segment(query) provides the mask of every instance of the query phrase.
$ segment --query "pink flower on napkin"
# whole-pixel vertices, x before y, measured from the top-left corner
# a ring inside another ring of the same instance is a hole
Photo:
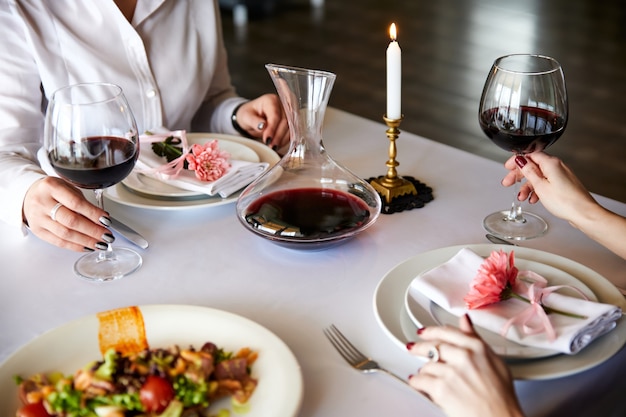
[[[194,171],[196,178],[202,181],[214,181],[222,177],[228,170],[231,166],[229,161],[230,155],[226,152],[219,149],[217,140],[212,140],[202,145],[196,144],[192,145],[190,153],[185,156],[188,163],[188,169]]]
[[[477,273],[470,286],[470,290],[464,299],[469,309],[474,309],[510,298],[512,289],[515,284],[518,273],[518,269],[514,265],[514,251],[508,254],[501,250],[492,252],[488,258],[482,263]]]
[[[510,327],[516,324],[520,324],[525,334],[534,334],[546,332],[549,341],[556,340],[556,332],[547,314],[556,313],[575,318],[586,319],[587,317],[559,310],[543,305],[543,297],[561,288],[567,287],[576,290],[586,299],[583,293],[571,286],[562,285],[547,287],[547,280],[542,276],[531,271],[524,271],[520,272],[514,264],[514,252],[507,254],[502,250],[492,253],[484,261],[479,268],[477,274],[470,285],[470,290],[463,299],[469,309],[475,309],[495,303],[513,298],[529,303],[528,308],[507,321],[500,332],[503,338]],[[530,281],[530,285],[526,287],[517,280],[520,274]],[[527,298],[515,291],[523,291],[527,293]]]

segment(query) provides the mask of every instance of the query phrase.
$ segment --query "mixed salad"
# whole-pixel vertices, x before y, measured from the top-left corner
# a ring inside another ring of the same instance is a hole
[[[101,360],[92,363],[79,370],[72,376],[65,376],[59,373],[37,374],[27,378],[16,377],[23,406],[17,412],[16,417],[126,417],[130,416],[163,417],[211,417],[222,414],[225,410],[209,412],[209,406],[219,398],[230,397],[234,407],[243,407],[255,390],[257,382],[251,375],[251,367],[257,357],[258,353],[245,347],[235,353],[226,351],[209,342],[204,344],[201,349],[181,349],[177,346],[165,349],[147,349],[141,352],[124,356],[112,349],[108,350]]]

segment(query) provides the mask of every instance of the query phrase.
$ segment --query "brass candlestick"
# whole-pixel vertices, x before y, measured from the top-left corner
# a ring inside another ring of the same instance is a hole
[[[386,163],[388,169],[386,175],[378,177],[370,181],[370,183],[376,191],[384,197],[387,203],[391,203],[393,198],[408,194],[417,195],[417,191],[413,183],[397,175],[396,167],[400,164],[396,160],[397,150],[395,142],[400,133],[399,126],[404,116],[402,116],[398,119],[390,119],[385,116],[382,117],[388,127],[386,134],[390,142],[388,154],[389,158]]]

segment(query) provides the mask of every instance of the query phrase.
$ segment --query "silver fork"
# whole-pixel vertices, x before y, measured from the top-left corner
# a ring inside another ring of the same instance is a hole
[[[324,334],[339,353],[352,367],[364,373],[377,372],[383,372],[408,385],[408,381],[381,367],[377,362],[366,356],[357,349],[339,330],[333,323],[331,326],[323,330]]]

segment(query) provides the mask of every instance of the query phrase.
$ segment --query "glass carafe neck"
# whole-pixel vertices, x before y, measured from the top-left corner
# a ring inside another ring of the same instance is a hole
[[[295,149],[316,151],[322,148],[322,137],[321,133],[325,112],[333,85],[336,77],[333,73],[272,64],[267,64],[266,67],[277,90],[288,119],[291,136],[291,152]]]

